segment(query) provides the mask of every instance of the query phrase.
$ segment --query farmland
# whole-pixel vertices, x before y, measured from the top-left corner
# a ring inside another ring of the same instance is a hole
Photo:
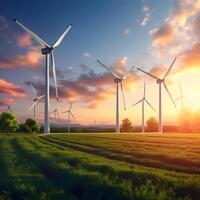
[[[200,135],[196,134],[176,134],[170,133],[162,134],[145,134],[73,134],[51,135],[40,137],[37,135],[13,134],[0,134],[0,199],[96,199],[146,199],[150,200],[163,199],[191,199],[198,200],[200,195]]]

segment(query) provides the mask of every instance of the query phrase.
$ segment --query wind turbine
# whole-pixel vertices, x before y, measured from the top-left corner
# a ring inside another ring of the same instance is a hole
[[[131,106],[134,106],[140,103],[142,103],[142,132],[144,133],[145,132],[144,117],[144,105],[145,101],[154,111],[156,111],[152,105],[147,101],[146,96],[146,85],[144,81],[144,87],[143,98]]]
[[[92,118],[93,124],[96,125],[96,123],[97,123],[95,118]]]
[[[58,109],[55,109],[49,113],[53,113],[54,115],[54,121],[55,123],[56,119],[60,120]]]
[[[70,116],[72,116],[75,120],[75,117],[71,110],[72,108],[72,104],[71,102],[69,109],[63,112],[63,113],[67,113],[68,117],[68,133],[70,133]]]
[[[29,111],[33,109],[34,109],[34,121],[36,118],[36,107],[39,103],[39,101],[43,99],[45,96],[45,95],[40,96],[38,97],[34,88],[32,84],[31,83],[32,92],[33,90],[34,97],[32,98],[33,102],[32,106],[28,109]]]
[[[122,83],[123,81],[132,70],[135,67],[130,68],[124,75],[124,76],[121,77],[119,76],[111,70],[108,67],[98,60],[97,61],[98,63],[109,72],[113,75],[114,79],[114,83],[116,84],[116,133],[120,133],[120,129],[119,116],[119,83],[120,85],[120,86],[123,98],[124,110],[126,110],[125,100],[123,88],[123,84]]]
[[[165,82],[166,77],[168,76],[177,58],[176,56],[172,63],[168,69],[166,73],[163,77],[164,78],[158,78],[158,77],[139,68],[136,69],[146,74],[155,79],[156,79],[156,82],[159,86],[159,130],[157,130],[161,133],[163,132],[162,119],[162,93],[161,95],[162,89],[162,85],[163,83],[164,87],[172,101],[175,107],[176,107],[175,101],[173,100],[172,96],[169,91]]]
[[[57,86],[56,75],[55,64],[54,55],[53,50],[54,52],[55,47],[59,46],[60,44],[63,40],[66,35],[69,31],[71,29],[72,25],[69,25],[62,35],[51,45],[48,44],[37,35],[30,30],[21,23],[16,19],[13,19],[16,23],[33,37],[37,42],[43,46],[42,50],[41,48],[42,55],[45,55],[46,59],[45,79],[45,110],[44,129],[44,133],[49,133],[50,131],[50,126],[49,113],[50,109],[49,94],[49,69],[50,65],[51,65],[53,73],[54,83],[55,83],[56,97],[58,101],[58,95]]]
[[[193,105],[194,103],[189,100],[184,96],[182,88],[180,82],[179,84],[180,96],[174,101],[176,102],[181,101],[181,108],[183,111],[184,105],[184,101],[186,101],[191,104]]]
[[[11,112],[12,113],[13,112],[11,106],[10,105],[6,107],[8,108],[4,111],[7,112]]]

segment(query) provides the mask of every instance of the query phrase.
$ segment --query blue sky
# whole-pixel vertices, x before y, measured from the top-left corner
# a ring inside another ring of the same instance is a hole
[[[32,46],[37,48],[38,44],[32,39],[31,45],[21,48],[17,42],[18,38],[22,37],[26,33],[19,26],[12,21],[12,18],[16,18],[48,43],[52,44],[70,23],[74,25],[60,46],[55,50],[56,66],[63,76],[59,79],[71,81],[86,80],[81,76],[85,74],[90,76],[93,72],[99,79],[99,74],[104,74],[105,70],[96,63],[96,59],[100,59],[106,64],[113,67],[119,59],[127,58],[127,62],[124,71],[133,65],[143,67],[147,70],[151,70],[156,63],[166,63],[168,66],[174,57],[157,57],[153,55],[153,49],[152,45],[153,35],[149,33],[156,28],[156,31],[165,24],[167,20],[172,18],[172,10],[175,10],[174,1],[144,0],[91,0],[43,1],[23,0],[19,1],[9,0],[2,0],[0,9],[1,19],[8,27],[0,29],[0,59],[4,61],[5,58],[10,59],[23,55],[32,50]],[[33,69],[28,66],[13,66],[9,69],[5,67],[0,63],[3,67],[0,68],[0,78],[7,81],[16,84],[24,89],[26,93],[24,99],[15,98],[15,102],[17,113],[21,107],[18,102],[23,101],[31,105],[31,101],[25,101],[32,95],[30,89],[26,83],[27,81],[40,82],[44,81],[44,59],[39,62],[39,66]],[[79,100],[83,107],[87,102],[82,95]],[[145,17],[149,18],[147,22],[143,27],[141,24]],[[3,98],[11,98],[3,92],[0,96]],[[26,113],[24,108],[21,114]],[[105,105],[109,104],[110,100],[108,100]],[[80,67],[82,65],[86,66],[86,68]],[[68,101],[66,98],[62,101]],[[179,0],[175,0],[181,4]],[[77,108],[80,106],[78,102]],[[43,108],[40,108],[41,113]]]

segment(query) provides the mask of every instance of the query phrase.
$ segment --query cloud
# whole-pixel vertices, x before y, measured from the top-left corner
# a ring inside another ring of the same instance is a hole
[[[17,85],[13,83],[5,81],[6,80],[0,79],[0,94],[4,94],[9,95],[15,97],[24,97],[26,94],[24,90]]]
[[[6,98],[4,99],[0,99],[0,106],[8,106],[13,104],[14,100],[11,98]]]
[[[9,25],[8,21],[7,20],[4,16],[0,16],[0,38],[1,42],[7,42],[5,43],[10,44],[13,38],[13,33],[10,28]]]
[[[154,75],[159,78],[163,78],[161,77],[166,73],[167,69],[167,68],[161,65],[158,65],[154,67],[148,72]]]
[[[38,68],[41,64],[42,57],[41,50],[41,46],[34,46],[32,37],[29,34],[25,33],[21,35],[15,33],[11,30],[5,17],[1,16],[0,17],[0,38],[2,41],[7,40],[12,41],[10,40],[15,40],[16,46],[22,48],[26,48],[26,53],[22,55],[20,54],[10,57],[0,57],[0,69],[6,69],[25,68],[35,69]]]
[[[162,48],[173,43],[176,37],[176,32],[174,31],[176,31],[172,25],[167,23],[168,24],[166,24],[160,28],[158,29],[152,30],[151,33],[153,36],[153,40],[152,44],[153,46],[157,46],[161,48]]]
[[[62,79],[58,80],[58,89],[59,97],[62,98],[67,99],[72,102],[75,101],[80,101],[84,103],[86,103],[87,107],[92,108],[96,108],[103,101],[108,99],[114,96],[115,94],[115,90],[113,76],[109,72],[105,71],[105,72],[100,74],[96,74],[93,70],[91,70],[86,73],[81,73],[79,77],[76,79],[71,81]],[[125,89],[131,89],[132,84],[133,84],[140,80],[140,77],[134,72],[129,76],[125,79],[124,86]],[[126,65],[128,57],[123,57],[123,58],[116,61],[111,67],[116,70],[120,67],[120,70],[125,68],[125,63]],[[44,86],[43,82],[41,82],[33,83],[29,81],[25,83],[29,85],[32,83],[38,92],[38,96],[44,94]],[[51,98],[55,98],[55,88],[51,86],[50,89]]]
[[[146,5],[144,5],[142,9],[143,17],[142,21],[140,23],[141,26],[146,26],[150,21],[151,14],[150,13],[150,8]]]
[[[124,29],[123,33],[126,35],[128,35],[132,32],[131,31],[129,28],[125,28],[127,29]]]
[[[88,52],[84,52],[82,55],[85,57],[89,58],[90,56],[91,58],[91,54]]]
[[[194,20],[194,23],[192,29],[193,27],[193,31],[196,36],[198,39],[199,41],[200,39],[200,14],[197,16],[196,17]]]
[[[193,69],[200,69],[200,61],[199,57],[200,53],[200,43],[197,43],[194,45],[189,49],[182,53],[181,58],[181,63],[178,68],[178,71]]]
[[[18,36],[17,37],[17,43],[19,47],[31,47],[32,43],[32,36],[31,38],[30,34],[26,33],[25,34]]]
[[[42,54],[41,56],[40,48],[38,47],[33,47],[28,50],[28,52],[24,55],[18,55],[14,57],[0,57],[0,69],[9,69],[22,68],[26,68],[35,69],[41,66]]]
[[[160,56],[164,56],[166,54],[172,54],[172,55],[176,54],[176,55],[189,48],[195,43],[197,38],[199,38],[199,19],[198,17],[200,13],[200,0],[175,0],[173,6],[172,10],[170,14],[165,20],[163,24],[159,27],[154,28],[149,32],[152,36],[152,45],[153,49],[156,53],[153,54]]]

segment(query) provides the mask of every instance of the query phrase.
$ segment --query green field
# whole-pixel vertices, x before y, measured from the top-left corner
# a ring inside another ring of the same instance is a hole
[[[72,199],[97,200],[118,199],[122,200],[135,199],[144,199],[153,200],[160,199],[164,200],[183,199],[200,199],[200,134],[177,134],[170,133],[162,135],[156,134],[90,134],[52,135],[40,137],[35,135],[24,135],[0,134],[0,199],[63,199],[68,200]]]

